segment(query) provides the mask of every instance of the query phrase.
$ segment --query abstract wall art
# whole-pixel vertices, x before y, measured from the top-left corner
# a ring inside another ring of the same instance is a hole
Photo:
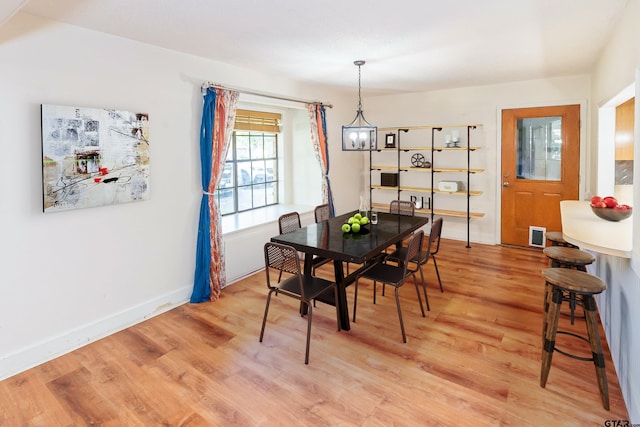
[[[42,104],[41,109],[42,132],[43,212],[53,212],[148,200],[150,191],[149,184],[149,114],[117,110],[51,105]]]

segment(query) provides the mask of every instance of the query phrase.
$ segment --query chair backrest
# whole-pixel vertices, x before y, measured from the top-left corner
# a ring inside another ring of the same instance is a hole
[[[428,236],[428,240],[427,255],[433,255],[437,254],[438,250],[439,250],[440,240],[443,222],[443,218],[439,218],[434,220],[432,224],[430,235]]]
[[[296,212],[292,212],[285,214],[281,215],[278,220],[279,228],[279,233],[284,234],[301,228],[301,223],[299,214]]]
[[[316,223],[330,219],[331,215],[331,212],[329,204],[324,204],[317,206],[314,211],[315,219]]]
[[[408,201],[398,200],[392,200],[390,203],[390,208],[389,212],[392,214],[396,214],[408,216],[414,216],[415,212],[415,206],[412,202]]]
[[[297,277],[301,287],[297,293],[304,298],[304,290],[302,284],[302,277],[300,267],[300,259],[297,250],[291,246],[268,241],[264,246],[265,267],[267,282],[267,287],[271,289],[271,269],[287,272]]]
[[[405,254],[405,259],[403,260],[404,274],[406,276],[409,263],[419,255],[421,250],[424,237],[424,233],[423,230],[418,230],[412,234],[408,242],[407,246],[407,250]]]

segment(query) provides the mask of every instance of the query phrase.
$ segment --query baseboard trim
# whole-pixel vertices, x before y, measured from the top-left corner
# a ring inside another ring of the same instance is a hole
[[[163,295],[135,306],[56,336],[45,340],[10,354],[0,355],[0,380],[3,380],[75,350],[126,328],[156,316],[188,302],[193,288],[188,286]]]

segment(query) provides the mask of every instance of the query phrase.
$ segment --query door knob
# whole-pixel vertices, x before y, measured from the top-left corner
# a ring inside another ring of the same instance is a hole
[[[509,186],[509,182],[504,181],[502,185],[504,186],[502,187],[507,187]]]

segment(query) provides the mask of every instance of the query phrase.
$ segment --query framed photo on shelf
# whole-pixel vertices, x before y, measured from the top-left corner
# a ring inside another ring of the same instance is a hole
[[[393,133],[387,133],[385,137],[385,148],[396,148],[395,139],[395,134]]]

